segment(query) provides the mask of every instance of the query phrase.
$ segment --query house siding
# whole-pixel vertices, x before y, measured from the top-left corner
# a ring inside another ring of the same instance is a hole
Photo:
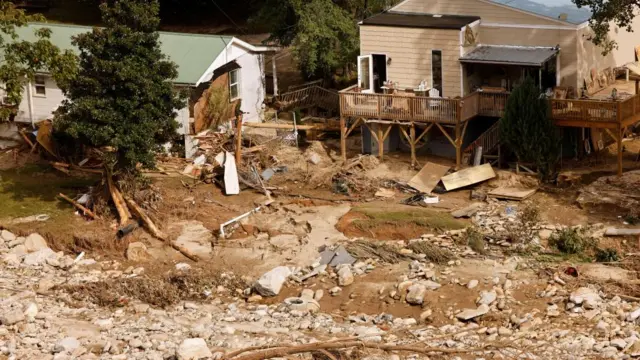
[[[481,26],[481,44],[492,45],[533,46],[547,46],[552,47],[560,44],[560,86],[572,86],[579,89],[577,39],[577,30],[538,29],[530,28],[511,28],[507,29],[499,27],[485,26]]]
[[[461,73],[459,60],[460,54],[460,30],[425,29],[375,26],[360,26],[361,55],[380,54],[385,54],[392,59],[391,63],[387,68],[387,79],[399,83],[402,88],[415,88],[422,80],[427,79],[430,86],[432,77],[431,50],[442,50],[443,82],[443,96],[448,97],[461,96]]]
[[[60,105],[65,98],[64,95],[55,82],[50,76],[45,76],[45,83],[46,95],[43,96],[35,94],[35,89],[33,84],[31,84],[33,97],[33,121],[36,123],[53,118],[53,113]],[[19,106],[15,121],[20,122],[31,122],[28,98],[27,86],[31,86],[27,84],[23,89],[22,98],[23,100]]]
[[[475,0],[408,0],[394,7],[393,11],[434,14],[467,15],[480,16],[483,22],[511,24],[548,25],[563,25],[560,22],[530,14],[520,11],[507,8],[507,7]]]

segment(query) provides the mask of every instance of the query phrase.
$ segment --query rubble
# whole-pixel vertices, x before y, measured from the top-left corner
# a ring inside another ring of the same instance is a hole
[[[256,282],[254,286],[255,291],[264,296],[275,296],[279,294],[282,287],[288,278],[292,273],[288,267],[284,266],[280,266],[275,268],[261,276]]]

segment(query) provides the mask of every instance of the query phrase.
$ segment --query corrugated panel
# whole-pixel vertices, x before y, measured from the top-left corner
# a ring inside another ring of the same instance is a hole
[[[195,84],[226,46],[234,38],[230,36],[223,36],[160,32],[161,51],[170,59],[178,65],[178,77],[173,81],[176,83]],[[39,29],[46,28],[51,29],[51,42],[62,49],[68,49],[78,52],[77,48],[72,45],[72,37],[91,31],[92,27],[72,25],[50,24],[38,24],[34,23],[16,29],[20,39],[31,41],[37,40],[34,32]]]
[[[490,1],[539,15],[564,21],[575,24],[580,24],[589,20],[592,15],[591,10],[585,7],[579,8],[570,0],[490,0]],[[566,14],[566,19],[562,18],[561,14]]]
[[[559,52],[554,48],[532,47],[489,46],[480,46],[459,59],[461,62],[474,63],[509,64],[527,66],[542,66],[545,62]]]

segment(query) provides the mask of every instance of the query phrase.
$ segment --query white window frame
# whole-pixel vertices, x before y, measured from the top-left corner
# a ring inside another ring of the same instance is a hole
[[[234,101],[242,98],[241,89],[241,75],[240,68],[229,71],[229,91],[230,101]],[[237,86],[237,96],[235,97],[232,96],[232,92],[231,90],[233,86]],[[236,71],[236,82],[232,84],[232,78],[231,74]]]
[[[45,97],[47,96],[46,91],[46,76],[44,75],[35,75],[33,83],[33,96],[36,97]],[[42,89],[43,93],[38,93],[38,88]],[[38,79],[42,79],[42,83],[38,83]]]

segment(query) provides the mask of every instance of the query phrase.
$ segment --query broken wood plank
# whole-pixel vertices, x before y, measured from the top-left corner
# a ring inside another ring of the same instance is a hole
[[[441,180],[446,190],[449,191],[475,184],[494,178],[496,175],[490,164],[484,164],[479,166],[467,168],[441,178]]]
[[[445,174],[449,171],[450,167],[428,162],[408,183],[408,185],[423,193],[430,194],[441,179]]]
[[[604,236],[631,236],[640,235],[640,229],[633,229],[613,228],[607,228],[605,232]]]
[[[231,153],[226,152],[225,156],[224,171],[224,177],[225,191],[226,195],[235,195],[239,194],[240,190],[237,169],[235,160]]]
[[[73,205],[84,213],[84,215],[88,216],[94,219],[100,218],[97,215],[87,208],[80,204],[76,201],[72,199],[61,193],[58,193],[60,197]]]
[[[488,193],[488,196],[494,198],[499,199],[519,201],[522,201],[527,199],[537,192],[537,188],[535,189],[527,189],[517,188],[505,187],[503,188],[499,188],[492,191]]]

